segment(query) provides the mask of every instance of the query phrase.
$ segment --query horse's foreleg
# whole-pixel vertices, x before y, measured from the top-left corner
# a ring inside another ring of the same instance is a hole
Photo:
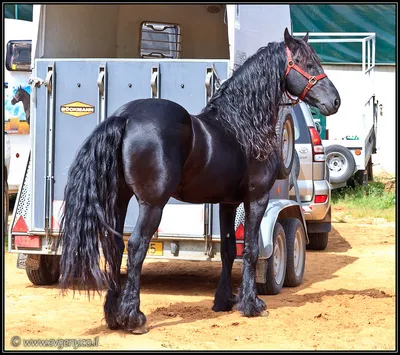
[[[131,331],[135,333],[144,333],[148,330],[145,328],[146,316],[140,310],[140,280],[142,267],[148,248],[150,240],[158,228],[162,216],[163,206],[150,206],[143,203],[139,203],[139,215],[137,223],[133,232],[128,241],[128,275],[126,284],[124,289],[119,307],[117,318],[118,323],[123,329]]]
[[[261,221],[268,204],[269,198],[269,194],[266,194],[263,199],[244,203],[245,211],[245,248],[243,258],[243,272],[242,283],[238,297],[238,309],[246,316],[255,316],[260,315],[262,311],[266,309],[266,305],[265,302],[257,297],[257,293],[255,279],[256,268],[259,252],[258,238]]]
[[[215,311],[230,311],[235,303],[235,297],[232,292],[231,279],[232,266],[236,255],[236,240],[234,228],[234,224],[237,205],[220,204],[219,209],[220,228],[221,238],[221,243],[220,250],[222,262],[222,268],[220,280],[217,287],[214,300],[214,304],[212,308]]]

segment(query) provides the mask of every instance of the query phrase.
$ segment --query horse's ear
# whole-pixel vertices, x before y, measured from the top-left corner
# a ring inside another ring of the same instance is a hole
[[[295,41],[294,39],[290,34],[287,27],[286,26],[284,33],[284,41],[287,47],[288,46],[291,50],[291,48],[293,45]]]
[[[308,43],[309,36],[309,32],[308,31],[304,37],[303,36],[303,41],[306,43]]]

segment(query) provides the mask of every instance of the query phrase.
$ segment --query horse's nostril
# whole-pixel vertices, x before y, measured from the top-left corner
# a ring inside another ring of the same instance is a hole
[[[340,101],[337,97],[334,101],[334,107],[337,108],[340,106]]]

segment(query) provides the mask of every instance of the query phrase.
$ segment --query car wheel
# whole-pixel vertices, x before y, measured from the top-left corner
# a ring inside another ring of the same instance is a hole
[[[287,255],[286,275],[285,277],[284,286],[289,287],[296,287],[302,283],[305,268],[306,250],[306,238],[304,228],[299,219],[295,218],[288,218],[280,221],[285,232],[286,239]]]
[[[285,279],[287,260],[286,240],[285,236],[285,232],[282,226],[279,222],[276,222],[274,230],[273,239],[273,252],[271,256],[267,259],[266,282],[264,283],[257,283],[257,288],[258,294],[263,295],[274,295],[278,294],[281,290],[283,286]]]
[[[353,156],[351,152],[345,147],[338,145],[332,145],[325,148],[326,161],[330,171],[330,183],[341,183],[345,182],[353,175],[355,168],[355,161]]]
[[[328,232],[323,232],[321,233],[308,233],[309,243],[310,244],[307,244],[306,248],[310,250],[324,250],[327,248],[328,242]]]
[[[282,153],[280,166],[277,179],[286,179],[289,175],[291,171],[293,163],[295,151],[295,143],[294,126],[293,119],[291,113],[286,110],[282,110],[278,115],[278,119],[276,127],[277,140],[279,144],[280,150]]]

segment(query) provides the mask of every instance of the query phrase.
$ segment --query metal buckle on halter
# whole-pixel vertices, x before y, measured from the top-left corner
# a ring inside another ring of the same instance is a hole
[[[309,79],[309,84],[310,82],[313,86],[317,81],[316,78],[317,77],[313,76]]]
[[[294,61],[293,60],[289,60],[288,62],[288,66],[291,67],[295,66],[294,65]]]

